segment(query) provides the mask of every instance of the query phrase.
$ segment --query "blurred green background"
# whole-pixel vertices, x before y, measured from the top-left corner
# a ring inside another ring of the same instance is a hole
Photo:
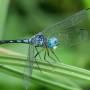
[[[0,40],[6,40],[19,39],[23,39],[28,38],[37,33],[41,31],[45,28],[73,14],[85,8],[89,8],[90,6],[90,1],[88,0],[0,0]],[[25,58],[26,54],[27,56],[28,45],[22,44],[6,44],[0,46],[0,63],[4,65],[0,67],[0,90],[25,90],[24,85],[23,75],[25,66],[22,65],[26,59]],[[70,75],[54,73],[49,73],[53,71],[53,69],[55,70],[64,72],[61,68],[59,69],[57,68],[56,70],[54,66],[49,67],[46,63],[46,65],[41,64],[40,67],[46,68],[51,71],[46,71],[44,72],[42,68],[40,72],[40,70],[36,68],[33,71],[33,78],[31,83],[30,90],[90,90],[90,78],[87,78],[87,80],[81,79],[80,78],[80,77],[84,78],[81,73],[80,74],[81,76],[75,74],[77,74],[78,73],[73,73],[73,71],[71,71],[71,77]],[[86,70],[90,70],[90,44],[89,40],[83,44],[71,49],[72,48],[58,49],[56,50],[57,54],[60,58],[62,63],[68,64],[71,65],[82,68]],[[86,77],[90,77],[90,71],[86,71],[89,73]],[[79,78],[77,78],[74,75],[78,76]],[[65,72],[69,73],[68,70]],[[23,72],[23,73],[21,72],[22,70]],[[77,69],[80,71],[78,68]]]

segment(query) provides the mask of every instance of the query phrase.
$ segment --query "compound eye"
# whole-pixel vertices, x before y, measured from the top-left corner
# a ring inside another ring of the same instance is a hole
[[[55,45],[57,42],[58,41],[55,41]]]
[[[52,44],[50,41],[49,43],[50,47]]]

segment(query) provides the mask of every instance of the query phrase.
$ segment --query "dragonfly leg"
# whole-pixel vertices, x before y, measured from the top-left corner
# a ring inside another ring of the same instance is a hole
[[[52,53],[56,58],[60,63],[60,61],[59,59],[53,50],[51,48],[50,50]]]
[[[35,60],[35,61],[39,70],[41,71],[41,70],[38,63],[36,59]]]
[[[41,70],[36,59],[36,58],[39,54],[39,56],[41,60],[40,53],[42,51],[38,51],[37,47],[35,45],[35,48],[37,52],[35,56],[35,61],[37,65],[39,70],[41,71]]]
[[[46,58],[46,52],[47,50],[47,54],[52,60],[56,61],[54,58],[49,55],[49,50],[46,43],[44,42],[45,47],[46,49],[44,57],[45,62],[46,61],[45,56]],[[50,65],[49,61],[48,62]]]
[[[46,58],[46,51],[45,49],[44,60],[50,64],[50,63]]]
[[[44,61],[48,62],[50,64],[50,62],[46,59],[46,50],[45,50],[45,54],[44,54]],[[36,50],[38,52],[36,53],[35,58],[39,55],[39,57],[42,50],[41,51],[38,51],[38,49]],[[37,64],[39,68],[38,62]],[[37,48],[37,47],[34,47]],[[40,58],[41,59],[41,58]],[[37,61],[36,62],[37,62]]]
[[[50,55],[48,48],[47,50],[47,55],[55,62],[57,61],[51,56]]]
[[[41,59],[40,52],[43,50],[39,51],[38,52],[37,46],[35,46],[36,52],[37,52],[35,56],[36,58],[39,54],[39,58]]]
[[[45,50],[44,59],[45,61],[46,59],[46,52]]]

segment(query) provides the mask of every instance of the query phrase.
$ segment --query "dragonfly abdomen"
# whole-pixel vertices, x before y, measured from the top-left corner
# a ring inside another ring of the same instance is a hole
[[[29,40],[1,40],[0,43],[1,44],[14,43],[29,43]]]

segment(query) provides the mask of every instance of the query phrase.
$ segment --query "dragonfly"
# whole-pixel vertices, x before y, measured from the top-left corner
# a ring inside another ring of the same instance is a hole
[[[43,58],[44,60],[48,62],[48,60],[46,60],[46,58],[47,56],[54,60],[59,61],[60,61],[56,54],[55,55],[54,49],[59,48],[59,46],[68,46],[66,47],[76,45],[83,41],[84,40],[86,40],[88,34],[87,32],[89,28],[88,28],[89,26],[87,22],[88,22],[88,13],[90,9],[90,8],[86,9],[81,10],[73,15],[72,15],[68,17],[63,20],[59,21],[56,23],[46,28],[40,32],[34,35],[30,38],[29,39],[15,40],[0,40],[0,44],[13,43],[24,43],[29,44],[29,46],[27,58],[27,64],[29,67],[25,69],[25,73],[27,74],[24,75],[25,85],[25,90],[29,90],[31,81],[31,79],[30,79],[32,74],[33,66],[34,61],[36,61],[36,57],[39,56],[40,58],[40,53],[43,51],[45,51]],[[38,47],[41,47],[42,48],[39,52]],[[51,52],[54,56],[53,58],[50,54]],[[37,53],[35,54],[34,52],[36,51]]]

